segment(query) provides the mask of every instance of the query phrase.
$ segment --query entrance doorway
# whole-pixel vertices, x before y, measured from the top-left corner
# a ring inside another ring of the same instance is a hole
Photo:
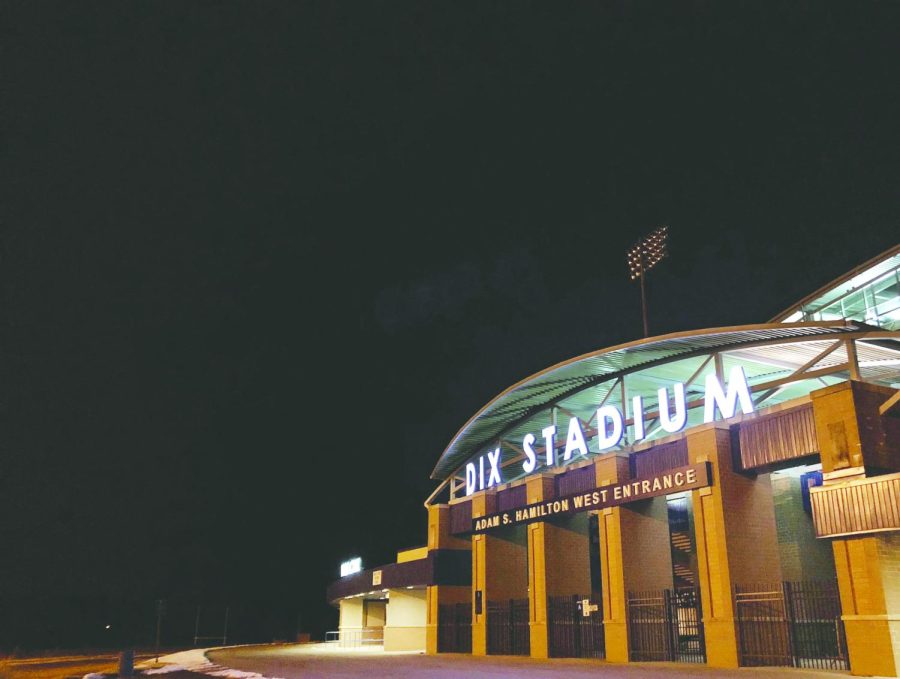
[[[657,540],[651,547],[656,550],[668,548],[671,558],[671,586],[654,589],[630,590],[627,595],[627,609],[629,633],[629,658],[634,661],[660,661],[698,663],[706,663],[705,643],[697,566],[692,501],[689,493],[677,493],[653,501],[657,506],[651,513],[666,524]],[[661,544],[666,537],[667,545]]]

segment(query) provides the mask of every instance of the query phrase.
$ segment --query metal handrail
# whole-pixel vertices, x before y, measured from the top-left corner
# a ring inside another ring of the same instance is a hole
[[[335,643],[342,647],[359,647],[365,645],[383,645],[384,637],[383,627],[371,627],[365,628],[330,631],[326,632],[325,639],[325,643]]]

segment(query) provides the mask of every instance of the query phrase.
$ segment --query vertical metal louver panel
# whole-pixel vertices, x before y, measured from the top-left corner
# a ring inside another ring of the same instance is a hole
[[[685,438],[669,443],[658,445],[648,450],[633,454],[630,459],[632,476],[639,478],[652,476],[668,470],[689,465],[688,459],[687,444]]]
[[[795,409],[773,414],[759,419],[740,423],[739,432],[741,466],[746,470],[757,468],[771,464],[807,456],[819,452],[812,406],[811,402]]]
[[[843,485],[832,487],[826,486],[813,489],[810,494],[817,537],[823,538],[851,534],[861,534],[900,529],[900,473],[887,476],[873,477]]]
[[[471,501],[461,502],[450,506],[450,529],[451,533],[461,533],[471,531],[472,511]]]
[[[527,503],[526,498],[527,490],[525,484],[506,489],[497,494],[497,505],[498,511],[504,511],[523,506]]]
[[[556,477],[556,490],[557,496],[561,496],[593,490],[596,486],[595,469],[593,465],[571,470]]]

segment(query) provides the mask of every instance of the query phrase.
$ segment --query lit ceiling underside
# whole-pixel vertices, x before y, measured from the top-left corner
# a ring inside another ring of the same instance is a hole
[[[503,462],[517,460],[523,436],[530,432],[539,436],[542,428],[555,421],[564,433],[570,416],[580,417],[586,430],[595,425],[595,412],[601,403],[617,406],[628,417],[631,408],[623,408],[623,385],[626,405],[633,396],[643,396],[646,409],[656,409],[658,388],[685,382],[688,404],[701,400],[706,375],[715,372],[715,353],[720,356],[726,376],[735,364],[743,367],[757,407],[766,407],[805,395],[812,391],[850,378],[846,340],[856,340],[860,376],[864,380],[900,388],[900,334],[851,322],[785,323],[715,329],[657,337],[595,352],[558,364],[511,387],[488,404],[459,431],[437,463],[432,477],[441,481],[458,472],[466,461],[500,445]],[[702,408],[689,408],[688,427],[702,422]],[[667,434],[651,422],[646,441]],[[626,450],[630,445],[626,435],[620,447]]]

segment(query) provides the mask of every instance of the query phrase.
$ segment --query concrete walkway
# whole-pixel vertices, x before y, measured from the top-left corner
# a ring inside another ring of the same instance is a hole
[[[700,665],[669,663],[641,663],[625,665],[608,664],[602,661],[570,659],[538,660],[514,657],[474,657],[466,655],[444,654],[432,656],[416,653],[386,653],[378,649],[341,649],[333,645],[314,644],[250,647],[216,650],[206,654],[214,663],[235,669],[260,673],[266,677],[284,679],[337,679],[361,677],[368,679],[491,679],[499,677],[515,678],[564,679],[574,678],[631,679],[669,678],[676,679],[711,679],[720,677],[777,679],[836,679],[849,675],[845,672],[800,670],[788,668],[743,668],[735,670],[719,670]]]

